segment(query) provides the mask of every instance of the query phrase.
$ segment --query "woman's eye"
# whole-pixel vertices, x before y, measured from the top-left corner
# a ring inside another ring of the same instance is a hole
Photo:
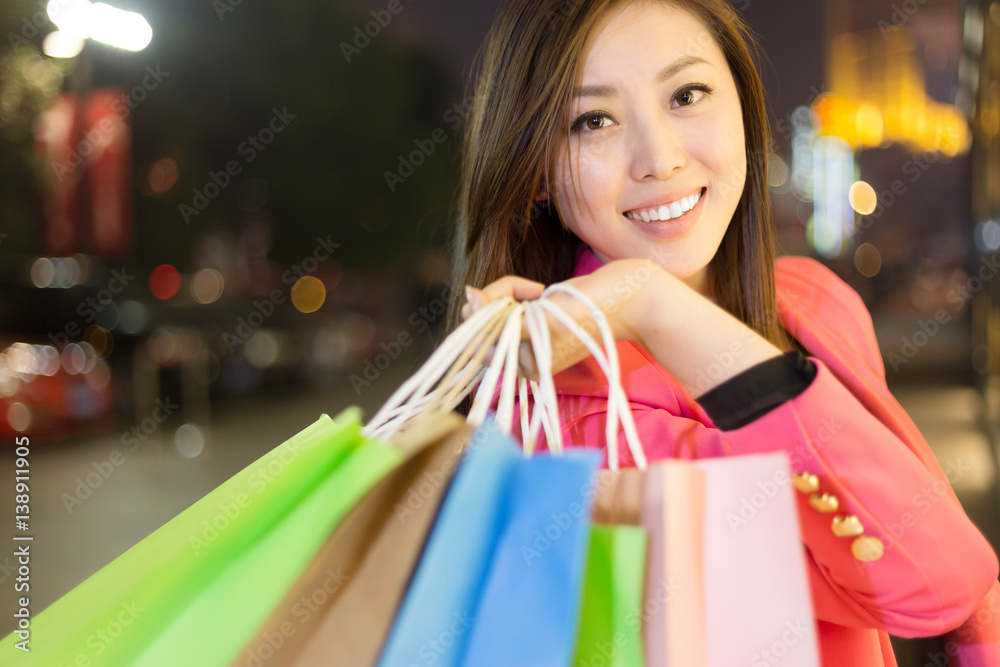
[[[712,89],[703,84],[694,84],[681,90],[675,95],[674,99],[682,103],[679,105],[682,107],[691,106],[712,92]]]
[[[578,132],[582,127],[592,131],[602,129],[609,126],[613,119],[606,112],[591,112],[582,115],[575,121],[571,127],[571,132]]]

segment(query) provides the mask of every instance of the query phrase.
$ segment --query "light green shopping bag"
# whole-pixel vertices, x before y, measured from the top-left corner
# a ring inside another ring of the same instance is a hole
[[[574,667],[589,667],[600,664],[609,667],[642,667],[644,663],[641,612],[643,599],[647,538],[646,530],[640,526],[592,524],[574,661]]]
[[[359,498],[403,459],[399,449],[361,436],[361,410],[352,406],[332,420],[327,415],[241,471],[51,605],[31,621],[30,654],[15,648],[16,634],[9,635],[0,646],[0,663],[7,665],[161,665],[228,665],[310,560],[332,528]]]

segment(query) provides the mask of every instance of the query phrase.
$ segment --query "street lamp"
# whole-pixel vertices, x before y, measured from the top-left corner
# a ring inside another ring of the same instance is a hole
[[[42,49],[51,57],[73,57],[79,53],[85,39],[93,39],[125,50],[140,51],[148,45],[152,38],[152,28],[141,14],[125,11],[103,3],[92,3],[87,0],[50,0],[46,8],[50,20],[61,29],[47,36]]]

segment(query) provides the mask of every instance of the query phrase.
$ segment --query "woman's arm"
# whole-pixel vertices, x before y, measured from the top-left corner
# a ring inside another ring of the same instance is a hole
[[[636,340],[696,398],[762,362],[781,356],[782,351],[722,308],[691,289],[682,281],[662,269],[654,272],[652,278],[639,292],[640,303],[635,310],[640,316],[634,327],[637,333]],[[713,369],[710,377],[705,369]]]

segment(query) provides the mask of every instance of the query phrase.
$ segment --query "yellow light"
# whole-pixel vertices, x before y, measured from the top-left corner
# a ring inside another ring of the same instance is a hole
[[[114,340],[110,332],[96,324],[91,324],[84,334],[84,340],[90,344],[93,348],[97,358],[102,359],[107,359],[114,347]]]
[[[883,119],[882,114],[878,108],[871,104],[862,104],[858,109],[856,113],[856,125],[859,137],[861,143],[868,146],[877,146],[882,142],[883,136]]]
[[[849,200],[853,209],[861,215],[869,215],[876,209],[877,203],[877,196],[875,191],[871,185],[863,181],[857,181],[849,188]]]
[[[322,281],[313,276],[304,276],[296,282],[291,291],[291,299],[295,308],[301,312],[306,313],[312,313],[319,309],[325,301],[326,291]]]
[[[869,277],[873,277],[878,274],[881,268],[881,257],[880,253],[876,247],[870,243],[863,243],[857,249],[854,256],[854,261],[856,269],[864,276]]]

